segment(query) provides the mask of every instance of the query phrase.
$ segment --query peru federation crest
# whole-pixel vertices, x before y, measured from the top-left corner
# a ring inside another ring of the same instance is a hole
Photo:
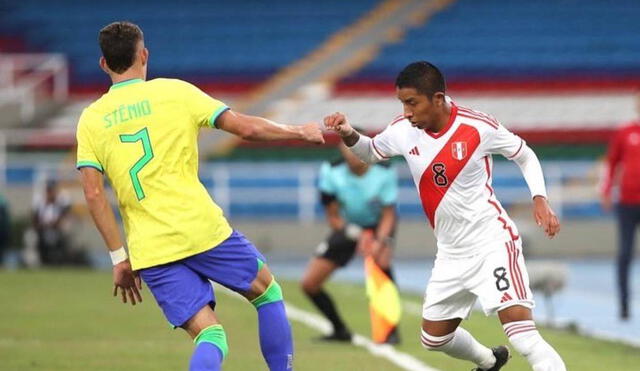
[[[455,159],[460,161],[466,158],[467,154],[467,143],[465,142],[457,141],[452,143],[452,157]]]

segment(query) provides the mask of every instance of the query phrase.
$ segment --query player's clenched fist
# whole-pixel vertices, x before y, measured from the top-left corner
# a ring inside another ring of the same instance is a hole
[[[337,112],[332,114],[325,117],[324,120],[325,127],[330,130],[335,132],[342,137],[347,137],[353,133],[353,129],[349,123],[346,116],[343,113]]]
[[[307,123],[302,126],[302,132],[303,140],[313,143],[318,144],[323,144],[325,143],[323,135],[319,125],[315,123]]]

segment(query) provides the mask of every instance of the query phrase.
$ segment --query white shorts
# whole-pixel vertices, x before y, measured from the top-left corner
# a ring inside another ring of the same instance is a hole
[[[456,318],[467,319],[477,299],[479,299],[485,315],[491,315],[505,308],[515,305],[520,305],[530,308],[534,308],[534,303],[529,285],[529,281],[520,241],[509,241],[496,248],[490,249],[489,253],[468,258],[459,259],[437,258],[426,290],[423,308],[423,318],[432,321],[444,320]]]

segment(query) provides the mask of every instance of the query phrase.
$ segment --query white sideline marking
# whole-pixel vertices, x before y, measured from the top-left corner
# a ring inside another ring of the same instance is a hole
[[[405,300],[402,303],[403,311],[408,314],[415,315],[422,317],[422,304],[413,301]]]
[[[352,342],[355,346],[363,347],[373,355],[387,360],[405,370],[412,371],[441,371],[431,367],[409,354],[396,350],[393,346],[386,344],[375,344],[367,338],[359,334],[354,334]],[[322,333],[329,333],[331,330],[331,325],[326,319],[316,314],[302,310],[287,302],[285,304],[288,318],[303,324]],[[244,298],[238,294],[219,285],[216,285],[216,290],[236,298],[244,300]]]
[[[352,343],[365,349],[375,356],[384,358],[405,370],[414,371],[440,371],[428,366],[421,361],[406,353],[396,350],[393,346],[386,344],[375,344],[367,338],[358,334],[354,334]],[[328,333],[332,330],[328,321],[322,317],[316,314],[302,310],[286,302],[287,316],[291,319],[300,322],[309,327],[323,333]]]

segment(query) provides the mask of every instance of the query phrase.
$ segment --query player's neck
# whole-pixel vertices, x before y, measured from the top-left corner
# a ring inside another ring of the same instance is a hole
[[[145,80],[145,76],[143,72],[139,70],[135,69],[130,69],[121,74],[118,74],[114,73],[110,75],[112,82],[112,84],[116,84],[125,81],[129,80],[138,79]]]
[[[436,123],[433,128],[432,132],[437,133],[441,132],[446,127],[449,122],[451,114],[451,106],[450,104],[445,102],[442,113],[441,111],[436,119]]]

